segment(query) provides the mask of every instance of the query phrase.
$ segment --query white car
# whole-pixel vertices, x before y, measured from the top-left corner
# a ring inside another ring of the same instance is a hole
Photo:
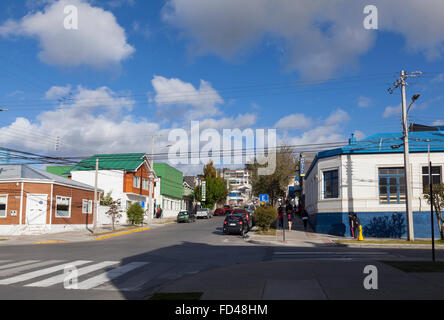
[[[200,208],[202,209],[198,209],[196,213],[196,218],[206,218],[208,219],[213,217],[213,213],[207,208]]]

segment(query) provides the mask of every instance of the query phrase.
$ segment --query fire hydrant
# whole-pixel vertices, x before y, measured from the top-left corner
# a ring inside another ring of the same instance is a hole
[[[363,226],[359,225],[359,232],[358,241],[362,241],[364,240],[362,232],[362,227]]]

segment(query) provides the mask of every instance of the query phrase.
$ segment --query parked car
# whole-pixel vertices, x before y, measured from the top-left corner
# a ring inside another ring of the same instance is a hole
[[[177,221],[178,223],[185,222],[189,223],[190,222],[195,222],[196,218],[196,217],[193,212],[185,211],[180,211],[177,217]]]
[[[234,209],[232,214],[230,215],[239,215],[243,216],[245,221],[247,225],[248,231],[249,229],[250,231],[253,226],[253,218],[252,216],[247,210],[243,209]]]
[[[225,212],[225,213],[230,210],[231,210],[231,209],[230,205],[224,205],[223,209]]]
[[[239,234],[243,237],[248,231],[248,227],[243,215],[239,214],[230,214],[232,215],[227,215],[224,221],[223,230],[224,233],[227,234],[235,233]]]
[[[221,216],[225,215],[225,210],[221,208],[219,208],[214,211],[214,216]]]
[[[213,217],[213,213],[207,208],[201,208],[197,210],[196,217],[199,218],[206,218],[208,219]]]

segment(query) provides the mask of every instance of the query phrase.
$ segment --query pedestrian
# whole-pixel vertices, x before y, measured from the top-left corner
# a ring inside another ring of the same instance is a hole
[[[283,212],[284,210],[282,206],[279,206],[278,210],[279,226],[283,228]]]
[[[304,226],[304,230],[307,231],[308,215],[307,211],[304,209],[303,208],[302,214],[302,218]]]
[[[353,239],[354,238],[355,238],[354,232],[354,228],[353,224],[354,225],[353,215],[350,211],[348,215],[349,221],[350,233]]]
[[[358,235],[359,231],[360,221],[357,215],[358,214],[353,214],[353,224],[354,238],[357,239],[358,239],[359,233]]]
[[[292,230],[293,214],[293,209],[292,205],[288,202],[287,203],[286,210],[288,222],[289,230],[290,231]]]

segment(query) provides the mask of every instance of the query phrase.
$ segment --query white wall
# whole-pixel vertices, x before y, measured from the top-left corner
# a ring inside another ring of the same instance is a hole
[[[381,204],[379,200],[379,176],[378,169],[386,167],[403,167],[404,161],[402,153],[394,153],[392,154],[365,154],[343,155],[320,159],[318,161],[305,182],[307,187],[306,192],[306,208],[309,213],[316,212],[346,212],[350,211],[359,212],[368,212],[401,211],[405,210],[405,203],[395,204]],[[423,196],[422,175],[422,166],[428,166],[428,157],[427,153],[410,153],[411,180],[413,188],[412,211],[429,211],[431,207],[427,203]],[[339,169],[339,199],[323,199],[323,171],[330,170],[335,168]],[[444,152],[431,153],[432,166],[441,166],[441,179],[443,179],[444,165]]]

